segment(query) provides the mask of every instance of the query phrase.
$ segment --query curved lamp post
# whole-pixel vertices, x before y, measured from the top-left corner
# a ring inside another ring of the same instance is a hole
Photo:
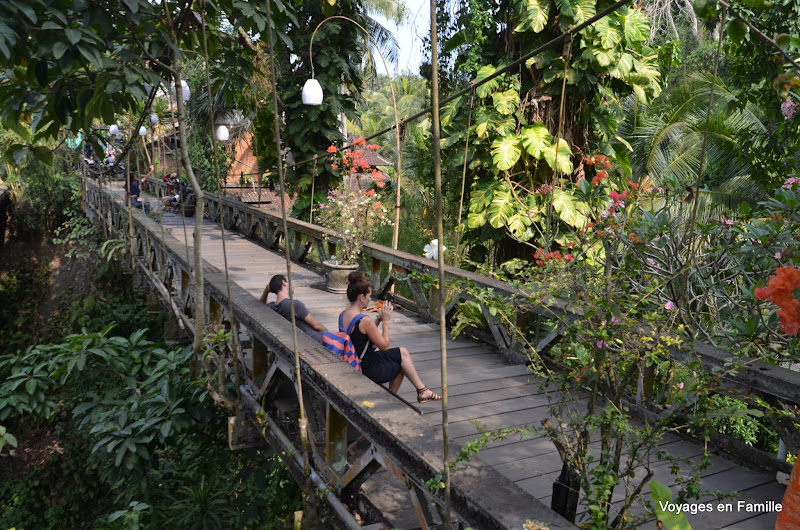
[[[311,79],[307,80],[302,90],[302,100],[305,105],[321,105],[323,98],[323,94],[321,86],[315,77],[312,46],[316,32],[322,25],[331,20],[340,19],[351,22],[364,32],[378,53],[385,68],[390,85],[394,114],[396,138],[396,197],[392,245],[392,249],[398,249],[399,231],[401,159],[400,120],[399,122],[397,103],[391,75],[384,57],[370,33],[356,21],[345,16],[337,15],[326,18],[319,23],[313,31],[309,44],[309,58],[311,65],[312,75]]]

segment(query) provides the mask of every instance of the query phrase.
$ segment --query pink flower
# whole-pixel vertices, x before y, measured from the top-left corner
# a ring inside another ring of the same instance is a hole
[[[788,98],[781,106],[781,112],[787,119],[791,119],[795,114],[797,110],[798,105],[799,104]]]
[[[684,387],[684,383],[683,382],[679,382],[681,383],[678,383],[678,387],[681,389],[685,388]]]
[[[617,325],[621,323],[620,319],[615,316],[612,316],[611,321],[612,324],[615,325]]]
[[[656,261],[651,258],[647,258],[646,262],[649,266],[654,267],[656,266]]]
[[[664,308],[668,310],[672,310],[676,307],[673,301],[669,301],[665,303]]]
[[[606,341],[605,340],[601,340],[596,342],[596,347],[599,349],[604,349],[607,345]]]

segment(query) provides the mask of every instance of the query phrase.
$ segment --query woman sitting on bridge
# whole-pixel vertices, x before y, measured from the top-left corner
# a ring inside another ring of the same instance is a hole
[[[405,376],[417,390],[417,402],[422,403],[441,400],[441,396],[427,388],[419,377],[408,350],[403,347],[390,348],[389,323],[393,309],[391,302],[385,302],[379,311],[377,322],[371,318],[361,318],[362,310],[367,308],[371,300],[372,288],[365,275],[360,272],[351,272],[348,277],[347,297],[351,304],[340,316],[339,322],[341,330],[346,330],[354,317],[360,319],[350,335],[356,352],[365,352],[361,359],[362,373],[378,384],[389,382],[389,391],[397,393]],[[378,329],[378,323],[382,324],[382,331]]]
[[[291,309],[288,284],[287,278],[282,275],[276,275],[271,278],[260,298],[261,303],[267,304],[268,306],[286,319],[291,321]],[[298,328],[310,336],[318,342],[322,342],[322,333],[328,329],[314,318],[303,303],[294,299],[295,319]],[[266,303],[269,293],[275,293],[277,298],[275,302]]]

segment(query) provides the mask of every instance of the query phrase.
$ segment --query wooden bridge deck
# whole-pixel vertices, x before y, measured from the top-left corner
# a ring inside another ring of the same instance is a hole
[[[548,415],[547,400],[540,390],[540,383],[523,365],[511,365],[487,345],[460,338],[448,341],[448,367],[450,435],[454,441],[462,444],[479,436],[471,421],[477,421],[489,428],[536,426]],[[737,509],[737,501],[756,502],[781,501],[785,488],[777,483],[773,474],[746,468],[715,454],[710,467],[703,474],[701,489],[730,493],[736,491],[729,499],[718,501],[708,496],[695,502],[713,503],[714,512],[686,516],[695,529],[741,529],[754,530],[774,528],[777,513],[751,513]],[[561,461],[552,443],[544,437],[517,437],[491,444],[478,457],[549,507],[551,499],[552,485],[561,470]],[[257,298],[272,275],[286,272],[285,257],[234,232],[225,232],[230,279]],[[438,326],[424,322],[411,313],[398,308],[392,317],[391,344],[408,347],[423,381],[431,388],[440,393],[439,339]],[[324,291],[322,276],[315,270],[293,263],[292,268],[295,298],[304,302],[315,317],[330,329],[336,329],[338,315],[346,306],[345,297]],[[366,482],[363,489],[385,494],[382,502],[378,503],[395,527],[418,527],[412,510],[386,487],[379,474]],[[203,258],[222,272],[224,267],[220,228],[217,224],[204,220]],[[679,457],[699,458],[703,447],[674,435],[666,435],[659,448]],[[419,406],[425,412],[420,421],[431,432],[441,431],[440,403],[430,403]],[[184,221],[179,214],[164,212],[162,225],[184,243]],[[666,463],[655,463],[655,479],[663,483],[675,484]],[[406,380],[400,390],[400,396],[415,403],[415,390]],[[188,245],[192,243],[193,217],[185,220]],[[718,505],[732,505],[731,511],[718,511]],[[381,393],[382,389],[375,384],[374,392]],[[646,526],[656,528],[653,520]],[[398,400],[397,407],[407,406]],[[365,379],[364,385],[374,384]]]

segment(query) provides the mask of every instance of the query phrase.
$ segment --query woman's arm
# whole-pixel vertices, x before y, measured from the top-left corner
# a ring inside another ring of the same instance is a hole
[[[375,321],[370,318],[362,318],[359,324],[359,329],[366,334],[373,344],[382,351],[387,351],[390,347],[389,324],[392,311],[392,307],[391,302],[386,302],[378,313],[382,324],[382,330],[379,330]]]

